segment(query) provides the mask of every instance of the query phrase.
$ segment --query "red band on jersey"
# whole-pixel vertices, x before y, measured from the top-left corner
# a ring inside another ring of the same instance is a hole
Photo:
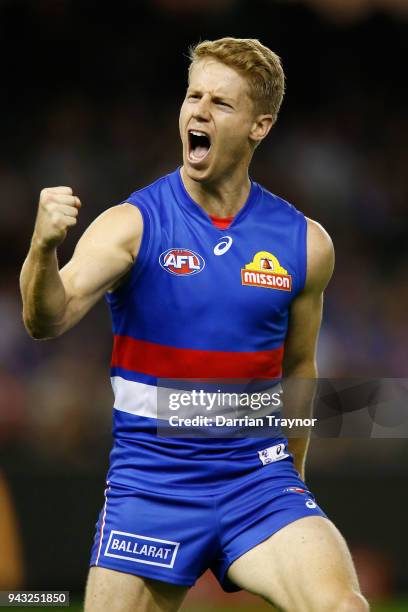
[[[124,336],[115,335],[111,367],[118,367],[162,378],[218,378],[222,379],[233,378],[277,378],[281,376],[281,367],[284,349],[283,345],[275,349],[253,352],[242,352],[212,351],[192,349],[182,349]]]

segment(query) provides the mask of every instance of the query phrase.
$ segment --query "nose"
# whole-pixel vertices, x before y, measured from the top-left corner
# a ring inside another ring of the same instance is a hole
[[[209,106],[210,98],[209,94],[204,94],[200,99],[194,106],[193,113],[193,117],[198,120],[208,121],[210,117],[209,112]]]

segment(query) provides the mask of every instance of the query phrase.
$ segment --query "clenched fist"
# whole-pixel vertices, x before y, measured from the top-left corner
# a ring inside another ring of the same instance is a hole
[[[78,212],[81,205],[79,198],[73,195],[73,190],[69,187],[61,186],[42,189],[40,195],[39,204],[33,237],[37,244],[43,248],[50,249],[58,247],[64,240],[69,227],[76,225]]]

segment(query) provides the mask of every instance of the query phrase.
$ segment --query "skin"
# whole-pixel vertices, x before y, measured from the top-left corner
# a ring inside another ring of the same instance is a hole
[[[142,214],[134,206],[126,204],[108,209],[93,222],[80,239],[71,260],[62,270],[58,269],[57,248],[62,243],[69,228],[75,226],[81,203],[68,186],[42,190],[30,250],[22,269],[20,282],[23,301],[23,318],[29,334],[35,338],[52,338],[60,335],[76,324],[107,291],[117,287],[127,275],[137,256],[143,230]],[[273,116],[257,112],[249,94],[248,84],[243,75],[210,57],[192,65],[188,90],[180,112],[180,133],[183,146],[182,179],[190,196],[209,213],[219,216],[235,215],[247,200],[250,187],[248,168],[255,148],[267,135],[273,124]],[[339,610],[358,612],[369,609],[360,594],[351,559],[343,539],[328,519],[309,517],[290,524],[234,562],[228,573],[237,584],[290,612],[301,611],[321,612]],[[329,236],[319,224],[308,219],[307,255],[308,259],[306,286],[292,303],[289,329],[285,347],[284,376],[294,379],[314,378],[316,374],[316,344],[321,321],[323,292],[331,276],[334,263],[333,247]],[[90,569],[84,611],[91,612],[103,609],[126,611],[177,610],[187,590],[98,567]],[[188,129],[205,131],[211,141],[210,151],[202,161],[196,162],[190,157]],[[306,417],[310,414],[313,384],[289,401],[290,415]],[[308,439],[304,436],[288,440],[299,473],[303,476]],[[291,579],[278,581],[285,572]]]
[[[97,567],[92,567],[89,573],[86,590],[84,612],[101,612],[105,610],[112,612],[177,612],[189,589],[154,580],[145,579],[132,575]]]
[[[183,161],[182,176],[185,186],[195,201],[199,204],[210,214],[222,216],[231,216],[236,214],[244,204],[249,194],[250,186],[248,168],[256,145],[266,137],[273,124],[272,114],[255,114],[254,104],[250,97],[247,81],[233,69],[213,59],[203,59],[194,64],[191,69],[188,89],[180,113],[179,126],[183,149]],[[205,159],[200,163],[192,164],[188,154],[188,129],[202,130],[211,137],[211,149]]]
[[[317,372],[316,353],[318,336],[321,324],[323,307],[323,293],[332,275],[334,266],[334,250],[330,238],[320,224],[308,219],[307,238],[307,270],[305,288],[292,303],[286,340],[283,365],[285,406],[288,414],[293,418],[309,418],[312,414],[312,408]],[[295,430],[291,430],[288,439],[289,450],[293,454],[295,466],[304,481],[305,475],[305,462],[309,443],[310,431],[301,431],[298,438]]]
[[[230,567],[228,573],[229,578],[242,588],[260,596],[279,610],[288,612],[365,612],[369,609],[367,603],[360,593],[356,573],[346,543],[334,525],[329,521],[320,517],[310,516],[293,522],[262,543],[238,558]]]
[[[17,590],[21,588],[23,583],[23,564],[19,527],[17,523],[15,511],[7,484],[1,472],[0,473],[0,590]]]

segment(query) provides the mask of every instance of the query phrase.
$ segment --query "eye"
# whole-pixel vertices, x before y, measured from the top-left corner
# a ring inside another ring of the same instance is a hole
[[[216,105],[221,106],[223,107],[232,109],[232,106],[229,104],[225,102],[220,100],[221,101],[216,101]]]
[[[190,94],[186,97],[190,100],[197,100],[201,97],[197,94]]]

